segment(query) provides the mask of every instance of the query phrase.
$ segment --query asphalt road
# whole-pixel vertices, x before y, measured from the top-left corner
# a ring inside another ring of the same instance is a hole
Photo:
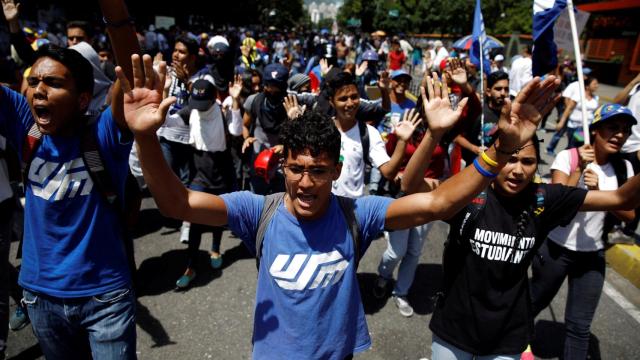
[[[138,355],[140,359],[249,359],[251,354],[251,340],[256,279],[255,261],[238,239],[225,232],[222,244],[224,263],[222,270],[210,271],[205,247],[210,246],[210,237],[206,234],[201,246],[200,261],[202,269],[190,289],[182,292],[175,291],[175,281],[182,273],[186,264],[186,246],[178,242],[178,223],[164,219],[155,208],[153,200],[149,198],[144,200],[139,230],[136,236],[135,247],[140,279],[140,286],[137,318],[138,326]],[[448,228],[444,223],[436,223],[429,234],[409,297],[416,314],[410,318],[401,317],[391,299],[379,300],[373,297],[371,291],[378,263],[386,245],[383,239],[374,242],[360,264],[359,277],[369,329],[373,342],[372,348],[355,359],[412,359],[431,358],[431,334],[427,327],[432,311],[432,296],[439,290],[442,275],[441,260],[443,244]],[[636,359],[640,351],[640,320],[640,316],[633,317],[608,295],[603,292],[592,328],[590,359]],[[566,300],[566,283],[549,308],[543,311],[536,321],[536,339],[532,347],[537,358],[558,358],[562,351],[564,336],[564,308]],[[11,332],[8,341],[8,359],[39,359],[43,358],[29,327],[17,332]],[[630,303],[625,305],[632,312],[640,313],[640,291],[612,270],[607,268],[607,286],[617,290]],[[540,174],[546,174],[552,160],[543,154],[547,164],[541,164]],[[550,135],[540,131],[539,136],[549,139]],[[12,253],[11,258],[15,266],[19,265]],[[564,139],[557,148],[564,149]]]

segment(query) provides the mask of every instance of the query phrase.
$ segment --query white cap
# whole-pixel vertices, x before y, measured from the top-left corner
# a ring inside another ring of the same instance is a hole
[[[499,54],[495,56],[494,61],[504,61],[504,56],[501,54]]]
[[[443,45],[442,41],[441,40],[437,40],[434,42],[434,46],[437,47],[442,47]]]
[[[228,46],[229,46],[228,40],[224,37],[219,35],[216,35],[209,40],[207,44],[207,48],[208,48],[211,52],[216,43],[223,43]]]

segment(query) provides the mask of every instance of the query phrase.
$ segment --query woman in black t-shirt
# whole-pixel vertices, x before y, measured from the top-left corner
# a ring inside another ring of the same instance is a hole
[[[640,203],[640,177],[636,176],[616,191],[590,191],[559,185],[533,183],[539,160],[538,140],[534,138],[513,154],[505,168],[486,170],[486,176],[496,176],[491,186],[473,200],[471,204],[449,219],[451,230],[443,257],[444,289],[438,299],[430,325],[433,334],[432,359],[510,358],[519,359],[533,335],[533,321],[527,276],[527,269],[537,249],[554,227],[567,224],[578,211],[600,211],[616,209],[632,209]],[[408,165],[405,177],[411,166],[418,175],[423,172],[422,165],[417,161]],[[427,147],[421,145],[417,152],[425,151]],[[417,189],[403,189],[412,193]]]

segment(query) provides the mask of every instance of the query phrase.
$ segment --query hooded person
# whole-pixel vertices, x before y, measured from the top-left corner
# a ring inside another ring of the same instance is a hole
[[[230,50],[229,45],[222,41],[218,41],[210,47],[208,46],[212,61],[210,68],[210,73],[214,80],[214,83],[219,95],[218,98],[222,100],[225,98],[228,90],[228,84],[233,80],[234,70],[233,54]]]
[[[102,69],[98,54],[90,45],[85,42],[81,42],[69,48],[81,54],[91,64],[93,72],[94,82],[92,98],[87,111],[87,115],[93,116],[99,114],[107,106],[107,100],[112,83],[112,81],[107,77]]]

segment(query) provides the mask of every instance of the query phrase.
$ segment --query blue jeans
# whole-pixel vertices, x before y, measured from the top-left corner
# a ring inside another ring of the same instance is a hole
[[[387,248],[383,254],[378,269],[379,274],[383,277],[389,279],[393,277],[393,272],[396,266],[400,263],[397,280],[394,287],[393,294],[397,296],[406,296],[408,293],[414,279],[415,273],[423,247],[424,241],[428,233],[432,223],[428,223],[413,228],[389,232],[389,240]]]
[[[52,297],[24,289],[23,294],[23,302],[27,309],[34,333],[40,344],[44,355],[47,360],[55,360],[92,358],[96,360],[127,359],[136,359],[135,297],[132,289],[120,289],[96,296],[91,297],[67,299]]]
[[[590,336],[590,328],[603,288],[606,264],[603,250],[587,252],[580,252],[567,249],[547,239],[540,248],[532,263],[532,278],[530,284],[533,314],[537,316],[539,312],[548,306],[557,293],[564,281],[568,276],[568,291],[565,312],[565,319],[566,337],[564,347],[564,359],[587,359]]]
[[[432,348],[432,360],[509,360],[518,360],[521,358],[521,354],[505,355],[490,355],[478,356],[470,353],[458,348],[451,344],[441,339],[433,333]]]
[[[193,151],[191,145],[172,141],[160,137],[160,144],[163,155],[166,161],[174,172],[179,178],[182,183],[186,185],[190,182],[193,170]]]

